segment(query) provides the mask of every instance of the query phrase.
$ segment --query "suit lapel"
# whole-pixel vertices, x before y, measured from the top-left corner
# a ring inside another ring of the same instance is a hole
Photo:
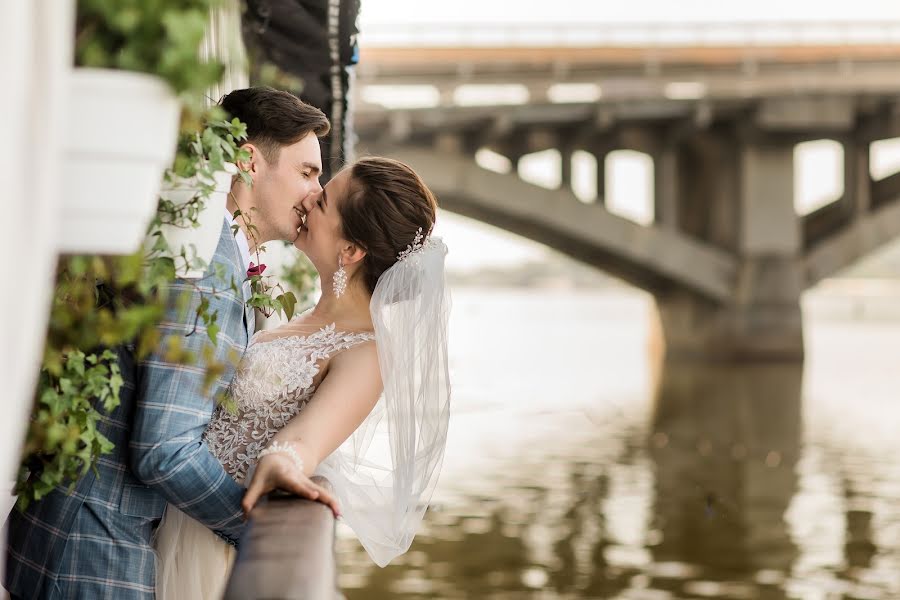
[[[244,322],[247,332],[248,345],[249,344],[249,340],[255,332],[255,309],[246,304],[250,297],[250,288],[249,283],[245,283],[243,287],[246,290],[244,298]]]
[[[229,239],[229,252],[228,261],[232,270],[232,275],[240,288],[242,302],[243,314],[242,320],[247,336],[247,344],[255,331],[255,310],[251,307],[247,307],[247,302],[250,298],[252,294],[249,282],[246,279],[246,270],[237,241],[229,223],[226,219],[223,225],[225,233]]]

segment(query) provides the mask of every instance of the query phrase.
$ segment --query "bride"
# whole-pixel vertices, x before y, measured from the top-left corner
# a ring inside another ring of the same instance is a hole
[[[303,200],[302,226],[293,245],[308,256],[322,279],[322,297],[312,309],[277,328],[255,334],[230,388],[235,410],[218,407],[203,438],[234,480],[248,485],[242,507],[247,514],[262,496],[277,486],[325,504],[352,528],[373,560],[382,567],[409,548],[436,484],[446,441],[449,412],[447,325],[450,303],[443,272],[446,245],[430,235],[436,215],[436,200],[420,178],[406,165],[388,158],[364,158],[336,174],[320,193]],[[155,541],[158,556],[157,597],[163,600],[220,598],[235,554],[234,549],[202,525],[169,505]],[[334,494],[310,481],[313,474],[325,476],[333,486]]]

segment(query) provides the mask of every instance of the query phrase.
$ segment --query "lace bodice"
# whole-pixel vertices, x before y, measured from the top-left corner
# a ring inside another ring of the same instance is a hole
[[[372,333],[352,333],[336,331],[335,325],[331,324],[310,335],[293,335],[266,340],[260,338],[260,332],[253,336],[230,387],[232,410],[220,405],[216,410],[204,436],[210,450],[238,482],[243,481],[251,465],[255,464],[259,453],[276,433],[309,402],[320,382],[319,371],[330,357],[363,342],[375,339]]]

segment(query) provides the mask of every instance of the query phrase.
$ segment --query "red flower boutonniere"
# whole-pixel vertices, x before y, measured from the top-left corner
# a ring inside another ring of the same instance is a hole
[[[248,278],[261,275],[265,270],[267,268],[265,264],[256,265],[251,261],[249,267],[247,271],[247,276]]]
[[[297,300],[293,292],[285,290],[279,282],[272,283],[268,282],[273,276],[262,276],[266,268],[266,264],[250,262],[246,273],[251,293],[250,298],[246,300],[245,305],[260,311],[267,318],[277,312],[282,312],[287,320],[291,320]],[[258,229],[250,223],[249,215],[237,209],[234,213],[234,219],[241,218],[247,235],[248,241],[255,251],[255,258],[259,260],[261,251],[265,248],[259,244],[256,235]],[[235,233],[240,229],[235,228]]]

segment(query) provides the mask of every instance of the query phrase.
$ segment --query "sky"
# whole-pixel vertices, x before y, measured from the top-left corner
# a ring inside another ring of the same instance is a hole
[[[467,0],[454,0],[450,2],[440,2],[436,0],[363,0],[360,21],[362,31],[367,25],[386,24],[400,24],[406,22],[501,23],[622,22],[733,21],[830,21],[834,20],[871,21],[900,19],[900,0],[752,0],[612,0]]]

